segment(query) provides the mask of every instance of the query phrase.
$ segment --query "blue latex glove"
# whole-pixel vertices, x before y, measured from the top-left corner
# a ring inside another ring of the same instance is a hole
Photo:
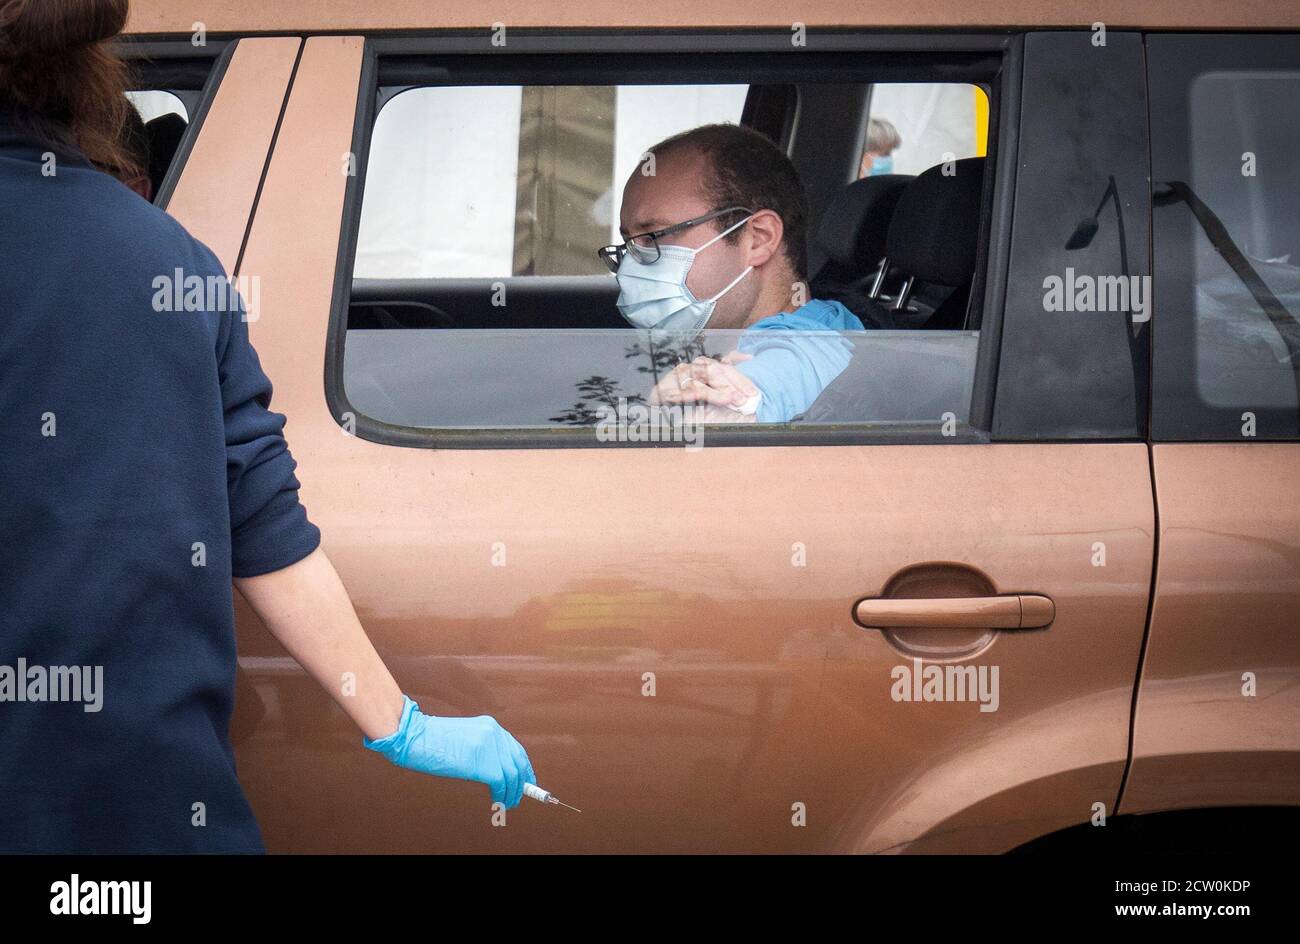
[[[489,785],[492,800],[512,809],[521,802],[525,782],[536,784],[536,778],[525,749],[495,719],[486,715],[471,717],[426,716],[409,696],[404,695],[404,706],[398,729],[391,735],[375,741],[363,736],[364,746],[383,755],[398,766],[440,776],[478,781]]]

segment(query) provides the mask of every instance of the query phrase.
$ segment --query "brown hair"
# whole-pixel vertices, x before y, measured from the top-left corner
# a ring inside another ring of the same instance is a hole
[[[108,47],[107,41],[121,33],[127,19],[130,0],[0,0],[0,101],[17,106],[27,129],[52,145],[73,145],[97,166],[132,177],[145,172],[126,145],[124,133],[130,104],[125,97],[130,75],[124,62]]]

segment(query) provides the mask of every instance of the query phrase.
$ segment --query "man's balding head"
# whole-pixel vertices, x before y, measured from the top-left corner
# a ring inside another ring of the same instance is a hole
[[[687,287],[697,300],[718,297],[708,328],[736,330],[770,315],[797,307],[806,271],[806,198],[798,175],[788,158],[769,139],[752,130],[731,125],[708,125],[670,137],[650,149],[626,182],[620,214],[620,229],[624,239],[643,233],[656,231],[719,211],[742,208],[750,213],[731,212],[661,238],[660,243],[705,250],[696,255],[686,277]],[[728,235],[709,246],[716,235],[734,227]],[[748,271],[750,277],[735,280]]]
[[[781,217],[784,227],[784,252],[795,279],[806,277],[806,232],[808,211],[806,194],[793,163],[768,137],[751,129],[729,124],[712,124],[691,129],[668,138],[648,150],[657,163],[677,157],[693,158],[700,161],[698,179],[701,195],[712,210],[735,206],[771,210]],[[714,224],[720,231],[735,220],[725,217]],[[738,237],[738,232],[725,238],[733,243]]]

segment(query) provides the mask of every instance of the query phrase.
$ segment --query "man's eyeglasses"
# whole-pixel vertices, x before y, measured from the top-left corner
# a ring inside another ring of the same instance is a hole
[[[648,264],[656,262],[660,257],[659,239],[730,213],[743,212],[752,215],[753,211],[743,207],[728,207],[658,230],[632,236],[624,243],[609,245],[596,251],[611,272],[617,273],[624,254],[629,252],[639,263]]]

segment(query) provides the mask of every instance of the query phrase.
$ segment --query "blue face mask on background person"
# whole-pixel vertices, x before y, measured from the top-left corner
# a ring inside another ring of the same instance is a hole
[[[883,175],[893,173],[893,163],[892,156],[874,156],[871,163],[870,176]]]
[[[748,267],[720,292],[708,299],[697,300],[686,284],[687,276],[697,254],[742,225],[751,217],[747,216],[696,249],[672,245],[660,245],[660,258],[651,264],[637,261],[629,251],[624,254],[616,275],[620,290],[617,305],[624,318],[638,328],[683,334],[692,338],[704,328],[713,313],[716,302],[747,275],[753,267]]]

